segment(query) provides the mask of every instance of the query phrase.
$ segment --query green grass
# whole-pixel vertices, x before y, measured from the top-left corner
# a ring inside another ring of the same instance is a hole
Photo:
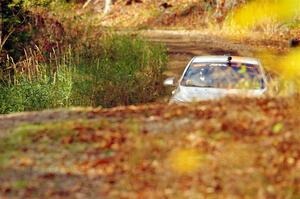
[[[73,103],[75,105],[86,105],[110,107],[118,105],[123,105],[143,103],[153,101],[163,94],[164,90],[162,85],[163,79],[163,73],[166,69],[167,55],[165,47],[161,45],[151,44],[139,38],[134,38],[124,35],[113,35],[109,34],[103,36],[99,43],[92,47],[92,50],[86,48],[81,57],[91,57],[91,60],[81,60],[76,69],[78,73],[75,80]],[[84,96],[82,98],[76,96]]]
[[[163,81],[163,72],[166,70],[167,56],[166,48],[162,45],[156,44],[152,44],[140,38],[135,38],[125,35],[117,35],[108,33],[97,39],[92,39],[68,49],[64,53],[59,55],[54,51],[49,56],[49,61],[43,62],[39,62],[39,57],[44,56],[43,52],[31,53],[25,61],[16,64],[12,62],[8,62],[8,68],[15,68],[13,77],[2,75],[0,87],[0,114],[22,111],[32,111],[55,108],[74,106],[95,106],[111,107],[119,105],[124,105],[144,103],[154,101],[164,94]],[[18,68],[22,68],[21,72]]]
[[[49,108],[65,107],[69,105],[69,99],[71,94],[72,84],[72,75],[71,71],[67,66],[59,65],[57,70],[55,74],[50,74],[48,70],[51,70],[49,66],[39,66],[38,74],[34,75],[34,76],[27,74],[20,73],[15,75],[14,79],[15,83],[0,84],[0,114],[13,112],[24,111],[41,110]]]

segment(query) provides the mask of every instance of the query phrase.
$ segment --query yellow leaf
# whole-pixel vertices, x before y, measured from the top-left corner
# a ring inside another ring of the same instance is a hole
[[[182,173],[189,173],[197,171],[199,168],[203,159],[203,155],[201,154],[197,151],[193,149],[180,149],[182,150],[177,150],[172,152],[169,157],[169,161],[170,165],[175,172]]]

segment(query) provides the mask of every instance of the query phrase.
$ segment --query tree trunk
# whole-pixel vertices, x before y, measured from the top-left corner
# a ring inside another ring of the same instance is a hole
[[[108,14],[110,12],[112,3],[112,0],[105,0],[104,14]]]

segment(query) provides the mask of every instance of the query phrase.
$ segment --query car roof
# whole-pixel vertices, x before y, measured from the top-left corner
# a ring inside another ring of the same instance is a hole
[[[209,56],[198,56],[194,57],[192,63],[213,62],[228,62],[228,58],[231,57],[232,57],[232,62],[239,62],[251,64],[256,64],[258,65],[260,63],[258,59],[248,57],[232,56],[226,56],[224,55],[220,56],[216,55],[212,56],[211,55]]]

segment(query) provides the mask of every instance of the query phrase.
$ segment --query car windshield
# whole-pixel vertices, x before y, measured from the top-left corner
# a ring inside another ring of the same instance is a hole
[[[183,79],[181,83],[182,86],[201,87],[226,88],[229,89],[264,89],[264,80],[258,65],[241,63],[236,62],[231,62],[229,63],[192,63],[184,75]]]

